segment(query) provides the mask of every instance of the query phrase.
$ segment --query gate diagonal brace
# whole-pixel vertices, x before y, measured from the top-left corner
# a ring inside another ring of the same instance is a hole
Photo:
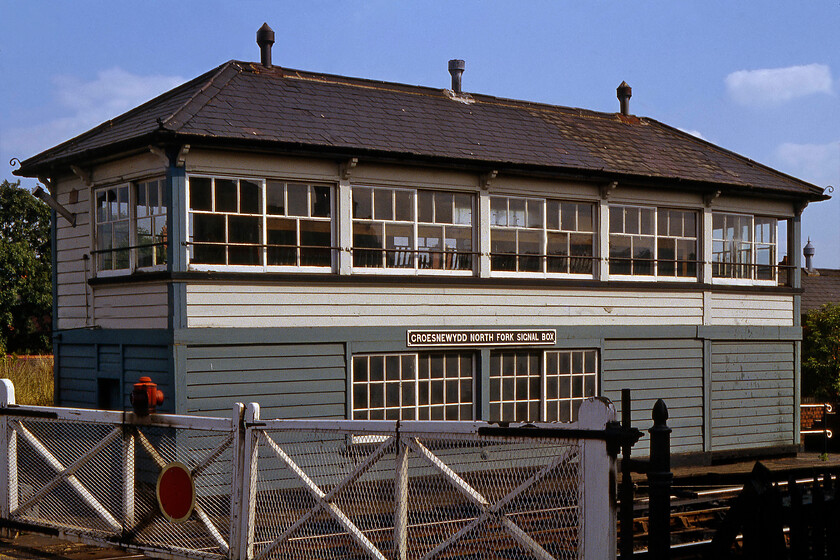
[[[521,545],[529,550],[540,560],[555,560],[553,556],[505,515],[498,511],[517,496],[506,497],[495,504],[490,504],[486,498],[443,462],[421,443],[418,438],[410,438],[407,443],[409,447],[427,460],[447,478],[451,484],[474,504],[482,510],[482,514],[478,516],[475,520],[424,556],[424,560],[435,557],[443,550],[458,540],[461,536],[484,520],[491,516],[497,518],[508,533]],[[547,467],[541,469],[539,478],[535,475],[515,489],[511,494],[519,495],[540,478],[568,457],[568,452],[561,455]]]
[[[324,510],[331,515],[366,552],[379,560],[387,560],[376,547],[346,515],[340,508],[331,502],[335,495],[360,477],[383,456],[394,441],[394,437],[389,437],[371,454],[328,493],[324,493],[289,456],[279,446],[266,432],[262,430],[261,434],[277,456],[303,483],[305,488],[312,494],[316,501],[316,505],[287,529],[266,547],[255,560],[261,560],[276,549],[320,509]]]
[[[229,552],[229,545],[199,504],[195,503],[193,510],[199,520],[205,527],[210,535],[225,555]],[[165,460],[157,451],[142,431],[135,429],[138,438],[142,446],[161,469],[165,468],[168,464]],[[208,456],[200,465],[202,469],[221,452],[217,449]],[[196,472],[193,469],[190,476],[195,476]]]
[[[114,429],[109,435],[67,469],[19,420],[12,422],[14,430],[22,436],[33,448],[56,472],[57,476],[28,501],[11,512],[12,515],[21,513],[30,507],[39,499],[58,485],[62,480],[66,480],[71,487],[82,499],[90,507],[108,524],[113,531],[118,532],[122,531],[122,526],[81,482],[74,474],[94,456],[121,435],[121,428]]]

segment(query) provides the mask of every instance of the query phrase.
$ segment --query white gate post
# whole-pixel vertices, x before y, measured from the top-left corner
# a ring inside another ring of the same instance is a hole
[[[583,515],[582,526],[583,546],[581,552],[581,559],[588,560],[615,558],[617,547],[616,524],[616,511],[612,497],[616,495],[614,489],[616,482],[616,460],[608,455],[606,441],[601,439],[582,439],[583,471],[582,491]],[[582,403],[579,412],[579,425],[582,430],[605,430],[607,423],[615,420],[615,407],[606,397],[589,398]]]
[[[396,554],[396,560],[406,560],[407,556],[407,524],[408,502],[408,465],[409,449],[405,442],[400,438],[398,433],[396,439],[398,447],[397,451],[395,481],[394,543]],[[397,429],[399,431],[399,423]]]
[[[0,516],[4,519],[10,519],[10,512],[16,509],[18,505],[17,456],[17,446],[16,433],[11,427],[8,416],[4,414],[0,423]],[[15,393],[13,383],[8,379],[0,379],[0,408],[5,408],[15,404]]]
[[[229,548],[231,560],[239,560],[241,552],[241,514],[243,510],[242,503],[243,473],[245,450],[244,405],[240,403],[235,403],[232,408],[231,427],[234,437],[232,444],[232,471],[230,491],[230,509]]]
[[[242,475],[239,480],[241,487],[241,506],[240,513],[241,519],[239,537],[239,559],[244,560],[249,560],[253,558],[256,488],[257,477],[258,473],[259,428],[252,425],[260,422],[260,407],[258,403],[250,403],[245,406],[244,417],[245,430]]]

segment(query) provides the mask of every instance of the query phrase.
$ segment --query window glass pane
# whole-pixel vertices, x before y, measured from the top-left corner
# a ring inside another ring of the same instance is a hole
[[[542,270],[542,258],[538,255],[542,255],[542,248],[543,236],[542,232],[519,230],[518,236],[519,271],[531,271],[533,272]]]
[[[512,198],[509,201],[509,218],[508,225],[515,227],[526,227],[525,204],[525,200]]]
[[[529,200],[527,202],[527,219],[529,228],[543,228],[543,201]]]
[[[660,239],[658,243],[658,251],[657,255],[658,263],[658,274],[662,276],[674,276],[676,273],[676,265],[674,261],[676,257],[676,240],[670,239]]]
[[[393,191],[386,189],[374,189],[374,218],[378,220],[394,220],[393,205]]]
[[[493,270],[506,271],[516,271],[516,232],[511,230],[505,230],[495,229],[491,231],[491,266]]]
[[[414,266],[413,241],[414,228],[410,225],[402,225],[387,223],[385,224],[386,244],[386,248],[390,250],[386,253],[387,265],[390,268],[405,268]]]
[[[321,186],[313,186],[311,189],[311,202],[312,206],[311,211],[311,216],[316,217],[331,217],[331,190],[329,187]]]
[[[564,273],[568,272],[569,264],[568,253],[568,233],[557,233],[549,232],[547,236],[547,244],[546,253],[549,255],[557,255],[565,258],[553,258],[549,257],[547,260],[547,272]]]
[[[354,187],[352,191],[353,199],[353,218],[362,219],[372,219],[372,208],[371,203],[372,189],[360,187]]]
[[[266,187],[266,210],[269,215],[285,215],[285,184],[280,182],[268,181]]]
[[[237,212],[238,207],[237,202],[237,182],[234,180],[220,179],[215,179],[215,212]]]
[[[454,194],[455,214],[453,217],[453,223],[460,225],[472,225],[472,203],[473,197],[468,194]]]
[[[294,216],[307,217],[309,210],[308,194],[309,190],[309,186],[304,184],[297,184],[291,183],[287,185],[287,192],[288,216]]]
[[[148,215],[147,200],[148,184],[142,183],[135,186],[135,217],[142,218]]]
[[[129,196],[129,192],[128,187],[121,187],[117,189],[119,202],[117,208],[117,217],[120,219],[128,219]],[[112,215],[112,220],[114,217]]]
[[[447,249],[445,265],[447,270],[472,270],[472,254],[466,254],[472,252],[472,230],[469,228],[453,226],[449,226],[445,228],[446,236],[444,242],[446,250]]]
[[[108,191],[99,191],[96,195],[96,217],[97,223],[101,223],[105,222],[109,220],[108,205]]]
[[[150,217],[138,219],[136,222],[136,242],[138,246],[137,250],[137,267],[146,267],[153,266],[153,247],[145,245],[150,245],[155,242],[153,234],[153,219]]]
[[[495,197],[491,197],[491,225],[500,226],[507,226],[507,199]]]
[[[433,210],[434,200],[434,193],[430,191],[422,191],[417,191],[418,222],[432,223],[434,220],[434,214]]]
[[[368,248],[384,248],[384,239],[381,224],[358,223],[354,223],[353,228],[353,252],[354,266],[361,267],[383,267],[383,251],[368,250]]]
[[[330,266],[331,262],[331,252],[329,248],[331,245],[331,224],[327,221],[317,221],[301,220],[300,225],[300,235],[302,248],[300,250],[300,262],[301,266]],[[323,249],[316,247],[324,247]]]
[[[549,199],[546,203],[546,228],[552,230],[559,230],[561,225],[560,214],[561,203]]]
[[[453,221],[453,205],[454,197],[452,193],[438,192],[434,192],[435,218],[435,223],[451,224]]]
[[[297,242],[296,221],[291,219],[273,218],[267,218],[267,241],[269,246],[267,250],[268,265],[296,265],[296,248]],[[271,245],[281,245],[285,247],[274,247]]]
[[[395,219],[399,221],[414,221],[414,210],[413,193],[409,191],[399,190],[394,191],[395,197]]]
[[[622,233],[624,230],[624,225],[623,219],[624,215],[623,211],[623,207],[615,206],[611,206],[609,210],[610,227],[609,229],[610,233]]]
[[[629,234],[636,234],[640,233],[640,213],[638,208],[628,208],[624,207],[624,222],[625,232]]]
[[[611,235],[609,243],[610,245],[610,255],[609,270],[610,274],[626,275],[631,274],[631,266],[632,246],[631,237],[623,235]]]
[[[418,226],[418,267],[425,269],[433,268],[438,269],[443,268],[444,261],[443,248],[443,226]]]
[[[594,205],[590,204],[577,204],[578,218],[578,231],[585,232],[594,232],[594,223],[593,219]]]
[[[253,181],[245,180],[240,180],[240,212],[250,214],[262,214],[262,201],[261,184]]]
[[[653,264],[655,239],[650,237],[638,237],[633,240],[633,256],[634,260],[633,267],[633,274],[640,275],[652,275],[654,269]]]
[[[257,265],[261,264],[261,248],[257,246],[261,241],[261,218],[257,217],[232,215],[228,217],[229,243],[254,244],[251,246],[240,246],[232,245],[228,247],[229,257],[228,255],[229,264],[246,265]]]
[[[566,231],[577,231],[577,205],[572,203],[562,203],[561,208],[561,221],[562,229]]]

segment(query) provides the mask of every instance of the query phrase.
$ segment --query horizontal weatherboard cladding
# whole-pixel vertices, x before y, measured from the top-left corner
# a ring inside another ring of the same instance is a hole
[[[258,402],[261,406],[261,415],[266,418],[302,418],[306,417],[345,418],[346,388],[346,364],[344,344],[222,344],[222,339],[217,339],[218,345],[189,345],[186,350],[186,412],[214,416],[228,415],[233,402]]]
[[[658,398],[663,399],[668,407],[669,413],[668,425],[674,430],[671,436],[672,450],[677,453],[703,451],[703,340],[686,338],[682,339],[608,339],[604,341],[602,364],[602,394],[616,403],[617,413],[621,414],[621,390],[626,388],[632,391],[632,424],[643,430],[651,426],[651,409]],[[648,443],[644,439],[638,447],[640,452],[647,453]]]
[[[99,380],[114,380],[117,384],[121,402],[111,404],[112,409],[124,410],[130,408],[129,395],[133,385],[142,376],[149,376],[165,394],[165,401],[157,410],[164,412],[175,412],[175,391],[173,369],[171,363],[171,333],[166,331],[124,330],[79,330],[57,333],[54,342],[59,374],[57,395],[58,405],[71,407],[94,408],[99,404]]]
[[[711,451],[723,451],[794,443],[794,414],[796,410],[794,368],[794,342],[731,342],[717,341],[712,343],[711,370]]]

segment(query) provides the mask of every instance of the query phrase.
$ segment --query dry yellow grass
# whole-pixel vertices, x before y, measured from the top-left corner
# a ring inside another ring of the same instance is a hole
[[[15,386],[15,399],[17,404],[48,406],[53,405],[53,360],[52,356],[25,357],[5,356],[0,358],[0,378],[10,379]]]

